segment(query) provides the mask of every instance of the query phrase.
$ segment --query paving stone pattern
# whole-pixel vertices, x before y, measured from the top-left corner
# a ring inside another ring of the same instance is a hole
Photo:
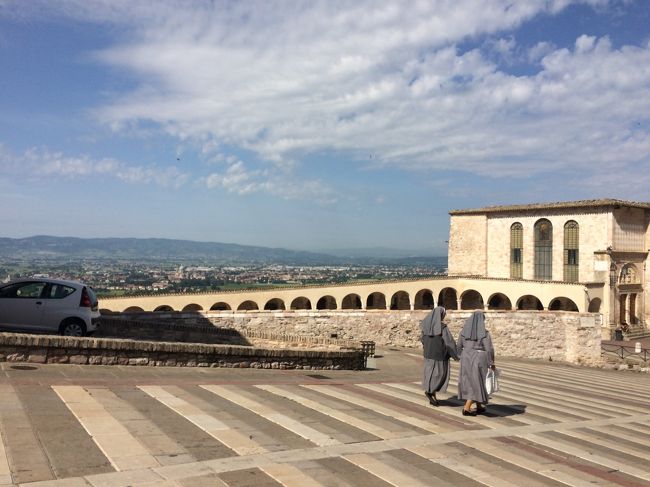
[[[595,485],[650,486],[650,377],[644,374],[513,359],[497,361],[502,374],[502,389],[490,402],[486,416],[463,417],[455,395],[458,364],[452,364],[452,382],[439,407],[429,406],[418,385],[422,359],[411,350],[379,349],[370,370],[317,372],[289,370],[152,368],[0,363],[0,486],[60,487],[173,486],[446,486],[578,486]]]

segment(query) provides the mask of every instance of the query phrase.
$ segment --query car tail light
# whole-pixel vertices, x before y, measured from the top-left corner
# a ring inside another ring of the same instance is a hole
[[[92,301],[86,288],[84,287],[82,290],[81,298],[80,303],[80,307],[92,307]]]

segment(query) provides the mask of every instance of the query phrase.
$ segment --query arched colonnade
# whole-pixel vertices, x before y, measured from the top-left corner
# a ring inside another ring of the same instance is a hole
[[[254,293],[246,294],[225,298],[221,296],[215,301],[202,304],[192,300],[193,295],[186,295],[186,303],[174,306],[171,302],[165,302],[165,296],[157,297],[159,302],[147,309],[135,301],[121,310],[108,308],[112,311],[135,312],[151,311],[162,312],[252,311],[259,310],[277,311],[282,310],[428,310],[440,304],[449,310],[469,310],[478,309],[501,310],[524,310],[579,311],[579,305],[573,300],[564,296],[556,296],[545,301],[533,294],[514,295],[501,292],[483,293],[475,289],[466,289],[460,292],[455,287],[444,287],[438,293],[429,288],[422,288],[414,292],[399,290],[389,293],[369,290],[364,293],[359,290],[338,296],[331,294],[313,295],[282,296],[280,289],[277,297],[256,297]],[[589,312],[600,312],[600,300],[595,300],[589,303]],[[104,304],[111,304],[108,299]]]

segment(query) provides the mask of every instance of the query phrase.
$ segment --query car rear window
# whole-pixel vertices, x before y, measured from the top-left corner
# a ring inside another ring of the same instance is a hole
[[[75,288],[68,286],[60,284],[51,284],[49,291],[46,297],[52,299],[61,299],[67,297],[75,291]]]

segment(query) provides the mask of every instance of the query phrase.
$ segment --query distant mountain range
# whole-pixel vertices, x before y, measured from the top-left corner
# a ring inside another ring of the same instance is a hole
[[[420,256],[412,255],[408,252],[389,249],[368,249],[364,256],[364,249],[354,249],[354,251],[336,251],[336,255],[320,252],[311,252],[274,248],[212,242],[201,242],[182,240],[151,238],[91,238],[87,239],[71,237],[34,236],[25,238],[0,238],[0,256],[5,259],[62,259],[69,260],[136,260],[159,261],[163,260],[219,263],[224,264],[242,264],[249,263],[303,265],[329,265],[379,263],[386,262],[408,264],[430,263],[435,265],[446,266],[446,257]]]

